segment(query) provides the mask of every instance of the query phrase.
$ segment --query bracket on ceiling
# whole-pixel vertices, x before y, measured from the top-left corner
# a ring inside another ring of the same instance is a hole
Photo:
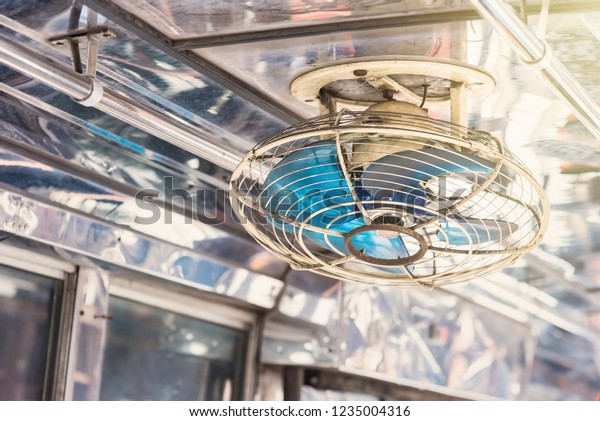
[[[107,25],[97,25],[98,17],[96,12],[88,8],[87,19],[87,27],[72,29],[67,32],[53,36],[48,38],[48,42],[56,46],[62,46],[69,45],[71,50],[71,54],[75,71],[79,73],[84,73],[81,58],[79,45],[83,41],[87,41],[86,75],[95,77],[97,69],[98,48],[100,40],[110,38],[115,38],[117,35],[115,31]],[[77,26],[81,12],[81,6],[74,5],[71,14],[70,26]]]
[[[454,60],[417,56],[397,56],[381,58],[364,58],[337,63],[321,68],[315,69],[297,77],[291,84],[290,89],[293,96],[300,101],[319,107],[320,114],[336,113],[339,105],[344,108],[357,109],[369,107],[377,103],[393,99],[423,107],[426,100],[429,106],[445,108],[450,101],[452,123],[467,126],[467,99],[478,99],[487,96],[495,87],[495,82],[492,76],[484,70],[466,63]]]

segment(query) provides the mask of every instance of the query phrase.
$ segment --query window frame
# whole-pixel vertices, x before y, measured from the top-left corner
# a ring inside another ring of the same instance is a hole
[[[8,244],[0,243],[0,266],[10,268],[25,273],[29,273],[46,278],[53,282],[54,291],[52,298],[50,321],[50,329],[48,333],[48,343],[44,368],[41,400],[63,400],[67,379],[67,367],[69,355],[77,274],[77,266],[62,260]]]
[[[245,400],[253,400],[256,374],[258,369],[256,359],[259,343],[258,326],[259,314],[248,309],[241,308],[240,304],[231,300],[224,300],[220,297],[215,297],[201,291],[191,290],[184,290],[178,285],[153,284],[140,279],[126,279],[121,276],[114,275],[110,277],[109,290],[109,307],[110,305],[110,297],[117,297],[210,323],[242,331],[246,334],[242,372],[242,391],[240,399]]]

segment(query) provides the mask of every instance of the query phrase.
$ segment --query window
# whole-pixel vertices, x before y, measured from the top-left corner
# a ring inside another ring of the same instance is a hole
[[[0,265],[0,400],[40,400],[44,398],[44,388],[46,375],[49,365],[49,354],[51,339],[51,331],[57,315],[58,308],[56,304],[60,292],[61,282]]]
[[[110,319],[107,323],[107,334],[101,381],[100,400],[222,400],[241,399],[243,395],[243,371],[245,364],[247,335],[245,331],[219,325],[164,309],[111,295],[109,306]]]

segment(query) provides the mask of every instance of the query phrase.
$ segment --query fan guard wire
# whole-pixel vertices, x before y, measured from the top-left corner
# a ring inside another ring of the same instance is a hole
[[[489,134],[431,118],[391,113],[356,112],[345,110],[309,119],[267,138],[250,151],[233,173],[231,185],[231,200],[233,208],[245,229],[264,247],[287,261],[293,268],[308,270],[339,279],[382,285],[431,287],[462,281],[507,266],[538,244],[548,225],[548,203],[542,188],[523,164],[495,138]],[[403,227],[376,230],[360,229],[359,244],[373,250],[373,259],[362,260],[344,247],[344,241],[359,227],[374,224],[374,219],[395,220]],[[371,262],[393,261],[393,253],[376,244],[372,248],[370,242],[392,245],[410,262],[400,266],[388,266]],[[406,235],[398,234],[399,239],[386,237],[403,230],[411,230],[415,238],[424,238],[428,248],[417,258],[415,241]],[[373,197],[382,191],[384,198]]]

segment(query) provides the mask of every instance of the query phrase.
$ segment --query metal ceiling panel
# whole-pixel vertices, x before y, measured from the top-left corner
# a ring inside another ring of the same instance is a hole
[[[267,41],[248,44],[223,46],[194,50],[194,52],[229,70],[278,100],[286,102],[297,113],[307,118],[318,114],[318,103],[306,104],[300,102],[290,94],[290,84],[297,77],[309,71],[332,64],[361,59],[391,58],[399,56],[411,56],[434,57],[446,59],[458,59],[457,46],[462,46],[467,34],[467,24],[462,22],[439,25],[358,31],[291,39]],[[472,39],[479,39],[488,32],[485,26],[472,35]]]
[[[224,34],[243,31],[250,32],[263,30],[306,26],[307,23],[324,22],[332,26],[352,18],[363,21],[369,18],[392,15],[406,17],[428,13],[441,14],[460,10],[470,10],[469,1],[427,0],[398,0],[388,1],[344,0],[322,1],[291,0],[285,2],[268,0],[246,1],[212,1],[198,2],[189,0],[172,3],[155,0],[138,0],[132,1],[118,0],[113,3],[133,14],[141,20],[152,25],[166,36],[175,39],[190,38],[213,33]]]

